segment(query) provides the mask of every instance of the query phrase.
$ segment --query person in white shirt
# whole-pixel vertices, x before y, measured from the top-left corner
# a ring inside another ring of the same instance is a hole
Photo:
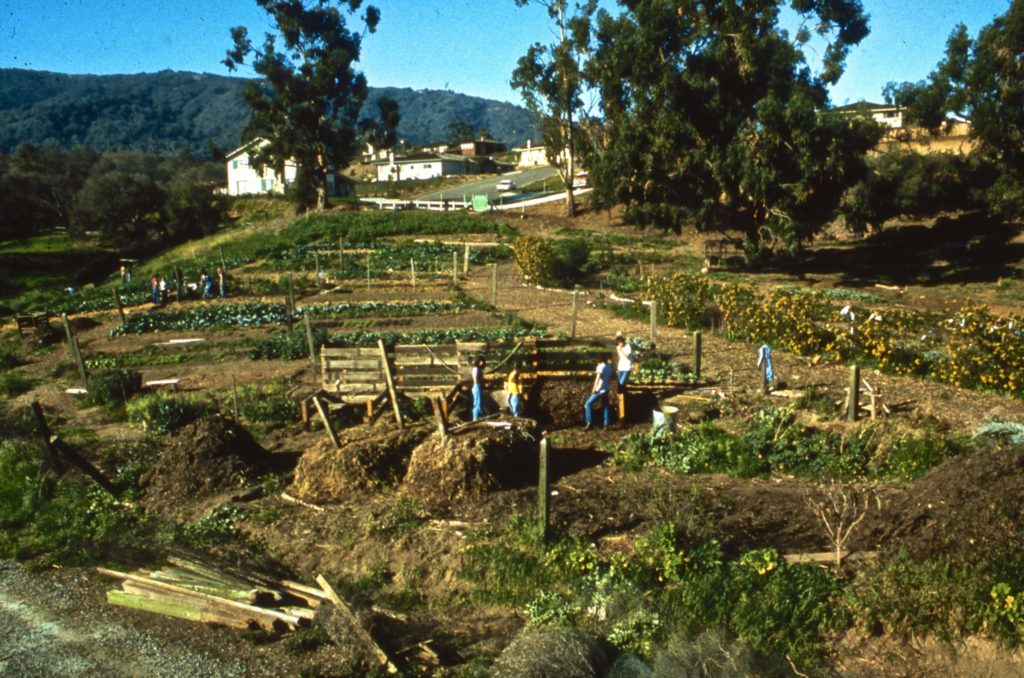
[[[628,381],[629,376],[633,366],[632,348],[621,332],[616,334],[615,340],[617,359],[617,377],[620,390],[624,389]]]

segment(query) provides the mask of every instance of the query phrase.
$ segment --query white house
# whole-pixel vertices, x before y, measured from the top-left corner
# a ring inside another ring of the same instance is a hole
[[[225,158],[227,171],[227,194],[232,195],[284,194],[288,186],[296,180],[297,165],[293,160],[286,161],[283,176],[267,166],[259,173],[251,163],[251,156],[253,151],[268,144],[268,140],[257,138],[228,153]],[[334,172],[328,172],[326,176],[327,195],[339,195],[339,189],[346,184],[342,181],[337,181]]]
[[[550,164],[546,155],[546,148],[543,146],[532,146],[532,141],[528,139],[526,147],[513,148],[512,150],[518,155],[518,160],[517,167],[524,168],[543,166],[547,166]]]
[[[421,153],[399,158],[392,156],[387,161],[375,163],[377,170],[377,181],[420,180],[452,175],[474,174],[480,171],[478,161],[463,156],[434,153]]]

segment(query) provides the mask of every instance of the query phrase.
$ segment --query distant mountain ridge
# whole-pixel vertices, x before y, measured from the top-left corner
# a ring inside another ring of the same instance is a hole
[[[81,145],[100,151],[129,150],[166,153],[183,151],[202,156],[208,154],[208,139],[225,151],[238,147],[249,112],[241,96],[246,79],[207,74],[171,71],[124,75],[76,75],[17,69],[0,69],[0,153],[12,153],[21,143],[52,144],[66,149]],[[368,115],[374,101],[383,94],[399,102],[401,117],[398,133],[408,144],[419,145],[448,139],[450,122],[461,121],[473,129],[488,129],[492,137],[515,146],[537,136],[533,115],[524,108],[507,103],[444,91],[389,87],[371,87],[364,115]]]

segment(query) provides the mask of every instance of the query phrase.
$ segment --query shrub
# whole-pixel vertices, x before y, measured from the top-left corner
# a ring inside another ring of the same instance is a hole
[[[169,433],[187,424],[214,413],[217,409],[213,403],[204,396],[196,394],[179,394],[173,395],[161,393],[146,395],[127,403],[126,410],[129,422],[141,426],[147,430],[159,434]]]
[[[297,421],[300,415],[300,403],[288,396],[288,386],[285,380],[276,380],[267,386],[245,385],[238,389],[238,414],[249,424],[256,424],[266,430],[286,427]]]
[[[7,397],[14,397],[30,391],[35,386],[35,381],[27,377],[18,370],[12,370],[0,373],[0,395]]]
[[[142,389],[142,375],[139,371],[120,369],[106,369],[89,374],[86,400],[88,404],[96,406],[115,407],[123,404]]]

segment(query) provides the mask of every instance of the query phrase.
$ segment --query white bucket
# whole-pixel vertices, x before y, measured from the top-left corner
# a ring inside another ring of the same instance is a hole
[[[652,434],[656,435],[675,430],[676,419],[678,412],[678,407],[667,405],[662,405],[660,410],[652,410],[652,417],[653,423],[652,430]]]

